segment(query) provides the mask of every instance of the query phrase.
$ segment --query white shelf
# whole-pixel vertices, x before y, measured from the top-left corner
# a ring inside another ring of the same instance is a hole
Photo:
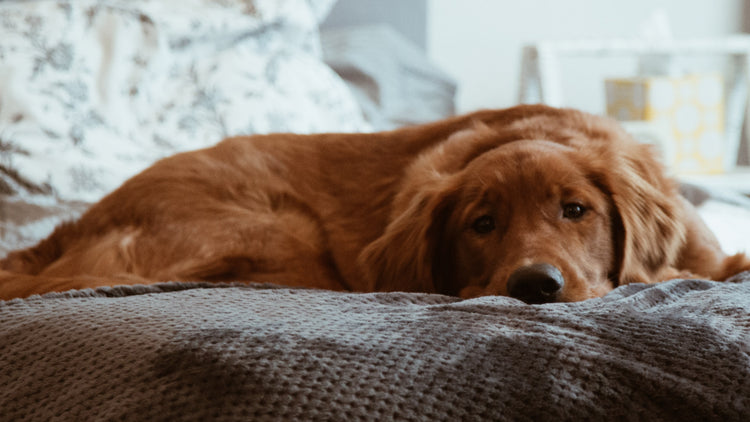
[[[739,167],[729,172],[721,174],[703,175],[677,175],[679,180],[708,188],[730,190],[742,193],[746,195],[750,195],[750,167]]]

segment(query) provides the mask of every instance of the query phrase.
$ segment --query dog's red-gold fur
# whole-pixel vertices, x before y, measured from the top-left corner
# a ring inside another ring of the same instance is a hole
[[[511,279],[515,286],[528,282],[527,269],[539,268],[552,279],[542,283],[543,296],[529,301],[574,301],[601,296],[619,284],[660,281],[686,275],[721,280],[750,267],[750,260],[743,255],[726,256],[654,156],[651,147],[635,142],[612,121],[574,110],[521,105],[510,109],[482,111],[425,125],[372,134],[271,135],[230,138],[211,148],[180,154],[159,161],[92,206],[78,221],[63,224],[36,246],[9,254],[0,264],[0,299],[103,285],[189,280],[262,282],[350,291],[409,291],[436,292],[469,297],[484,295],[511,295],[527,300],[528,291],[517,296],[508,286]]]

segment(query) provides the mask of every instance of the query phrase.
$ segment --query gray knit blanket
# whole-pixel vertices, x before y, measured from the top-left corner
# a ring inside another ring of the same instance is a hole
[[[83,421],[106,420],[146,421],[351,420],[572,420],[750,420],[750,273],[727,283],[680,279],[657,285],[625,285],[603,298],[578,303],[530,305],[503,296],[464,300],[438,295],[394,293],[360,294],[254,286],[178,283],[87,290],[0,302],[0,421]]]

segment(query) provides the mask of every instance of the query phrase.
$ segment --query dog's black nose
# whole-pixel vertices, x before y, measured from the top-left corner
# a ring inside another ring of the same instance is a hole
[[[559,293],[562,289],[564,285],[564,279],[559,269],[549,264],[543,263],[539,263],[530,265],[523,266],[515,270],[508,279],[507,288],[509,296],[519,299],[527,303],[534,304],[548,303],[556,301]]]

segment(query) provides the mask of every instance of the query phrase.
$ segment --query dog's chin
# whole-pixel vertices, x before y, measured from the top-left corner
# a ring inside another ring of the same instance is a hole
[[[590,285],[582,284],[583,288],[567,288],[562,291],[552,300],[547,303],[564,302],[576,302],[603,297],[614,289],[610,281],[606,280]],[[469,299],[484,296],[508,296],[507,293],[499,291],[491,291],[486,287],[475,285],[470,285],[463,288],[459,291],[458,296],[463,299]]]
[[[600,282],[588,284],[588,283],[581,284],[579,288],[572,288],[561,292],[558,298],[557,302],[576,302],[603,297],[614,289],[613,285],[610,281],[606,280]]]
[[[482,296],[487,296],[493,294],[488,293],[486,288],[481,286],[474,285],[470,285],[463,288],[459,291],[458,296],[463,299],[469,299]],[[497,293],[493,295],[498,295]]]

